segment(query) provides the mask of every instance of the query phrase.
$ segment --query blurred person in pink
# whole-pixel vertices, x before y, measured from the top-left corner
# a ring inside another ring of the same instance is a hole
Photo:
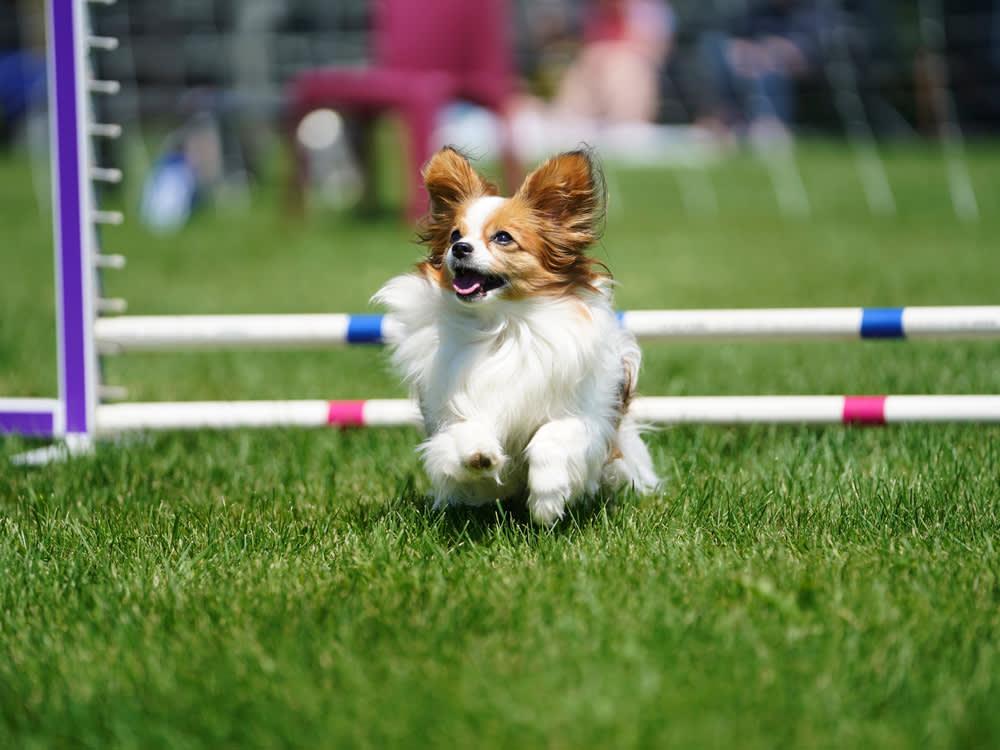
[[[674,15],[669,5],[662,0],[594,0],[588,8],[584,20],[582,50],[566,71],[559,86],[554,103],[556,112],[563,117],[581,117],[616,123],[652,122],[658,113],[660,96],[659,75],[671,51],[674,32]]]

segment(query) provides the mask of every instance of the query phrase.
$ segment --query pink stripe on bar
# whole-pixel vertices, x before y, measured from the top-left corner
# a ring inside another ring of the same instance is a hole
[[[355,401],[330,401],[328,405],[328,412],[327,423],[332,426],[349,427],[365,426],[364,413],[365,400],[357,400]]]
[[[842,421],[845,424],[885,425],[885,396],[845,396],[844,401]]]

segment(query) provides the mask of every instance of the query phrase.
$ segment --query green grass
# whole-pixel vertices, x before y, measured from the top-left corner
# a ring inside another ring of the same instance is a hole
[[[657,467],[670,480],[660,496],[585,507],[552,533],[527,526],[522,508],[430,513],[412,430],[173,434],[102,446],[95,456],[40,471],[0,470],[0,747],[646,747],[996,747],[1000,740],[1000,429],[971,426],[912,426],[886,429],[677,427],[649,437]],[[718,218],[685,216],[673,175],[611,169],[612,209],[602,254],[619,278],[621,307],[995,303],[1000,274],[999,150],[978,146],[969,160],[984,212],[979,225],[961,225],[951,214],[940,160],[930,149],[891,149],[886,158],[900,209],[896,219],[869,217],[848,153],[838,145],[812,144],[803,150],[802,169],[815,207],[810,221],[781,220],[763,168],[745,158],[712,169],[721,209]],[[109,293],[128,297],[133,313],[361,311],[378,284],[417,257],[406,227],[317,213],[301,224],[281,215],[277,191],[264,190],[247,213],[226,208],[205,213],[178,237],[150,238],[134,223],[106,233],[107,245],[130,256],[130,268],[110,278]],[[645,394],[907,392],[1000,393],[1000,345],[966,342],[650,345],[640,385]],[[331,352],[144,355],[109,362],[107,378],[140,399],[402,396],[378,349]],[[0,394],[54,394],[49,243],[19,158],[0,159],[3,272],[0,276]],[[0,441],[0,468],[25,442]]]

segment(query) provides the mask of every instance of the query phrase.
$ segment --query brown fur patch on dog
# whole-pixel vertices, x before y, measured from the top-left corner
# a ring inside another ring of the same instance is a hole
[[[510,201],[500,208],[490,223],[488,234],[503,229],[513,236],[517,246],[503,256],[511,284],[510,297],[517,298],[539,293],[560,294],[581,288],[594,289],[596,281],[605,274],[594,270],[599,262],[587,254],[587,249],[599,239],[604,218],[604,180],[589,152],[580,150],[559,155],[548,160],[530,174]]]
[[[420,223],[418,230],[418,240],[428,248],[428,257],[418,265],[418,270],[433,281],[448,289],[449,285],[442,272],[444,258],[450,247],[450,236],[462,207],[478,197],[498,194],[497,186],[486,180],[475,171],[466,157],[453,147],[445,147],[435,154],[424,168],[422,173],[430,200],[430,210]]]

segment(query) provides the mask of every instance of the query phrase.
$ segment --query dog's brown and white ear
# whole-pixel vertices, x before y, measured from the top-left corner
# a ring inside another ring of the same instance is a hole
[[[456,213],[462,204],[477,197],[498,194],[496,186],[482,178],[474,169],[466,157],[452,147],[445,147],[436,153],[425,166],[422,173],[430,201],[429,214],[424,219],[420,237],[423,242],[432,246],[444,244],[453,226]]]
[[[602,174],[592,155],[587,150],[578,150],[556,156],[548,160],[527,176],[516,196],[537,212],[560,236],[559,243],[565,247],[581,250],[598,240],[603,227],[605,196],[605,188]]]
[[[450,146],[446,146],[436,153],[425,166],[422,173],[432,204],[432,210],[454,207],[470,199],[484,195],[496,194],[497,190],[496,186],[482,178],[473,168],[469,161],[462,153]]]

